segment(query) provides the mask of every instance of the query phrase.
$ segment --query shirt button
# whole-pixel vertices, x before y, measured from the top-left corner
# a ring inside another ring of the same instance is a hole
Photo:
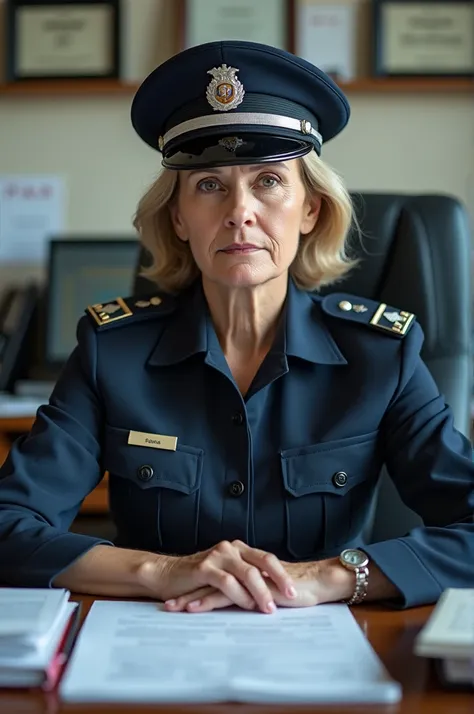
[[[229,493],[231,496],[238,497],[242,495],[245,489],[245,487],[243,483],[239,481],[236,481],[229,485]]]
[[[241,412],[237,412],[232,416],[232,420],[233,424],[237,426],[241,426],[244,422],[244,417],[242,413]]]
[[[138,470],[138,477],[141,481],[145,481],[145,482],[150,480],[153,478],[154,472],[152,467],[148,465],[142,465]]]
[[[338,471],[340,472],[335,473],[332,479],[333,483],[336,487],[340,488],[344,487],[347,483],[348,477],[346,473],[342,471]]]

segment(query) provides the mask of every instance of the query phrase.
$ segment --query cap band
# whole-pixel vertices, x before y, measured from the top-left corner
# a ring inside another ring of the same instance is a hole
[[[309,120],[300,120],[289,117],[272,114],[255,112],[240,112],[232,114],[208,115],[188,120],[179,124],[168,131],[159,142],[160,148],[165,146],[171,141],[185,133],[205,128],[212,127],[239,125],[244,125],[249,131],[252,126],[273,126],[277,128],[285,128],[301,132],[302,135],[312,135],[322,146],[323,140],[321,134],[314,129]]]

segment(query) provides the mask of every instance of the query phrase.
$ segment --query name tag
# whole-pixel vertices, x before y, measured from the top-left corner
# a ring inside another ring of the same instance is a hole
[[[177,446],[177,437],[155,434],[131,431],[130,430],[128,438],[128,444],[139,446],[145,446],[145,447],[175,451]]]

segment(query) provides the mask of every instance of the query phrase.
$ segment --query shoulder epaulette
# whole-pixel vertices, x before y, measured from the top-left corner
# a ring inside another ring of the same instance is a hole
[[[322,299],[322,309],[328,314],[334,317],[355,322],[400,338],[405,336],[414,323],[416,318],[414,314],[379,302],[343,293],[332,293]]]
[[[156,294],[145,297],[137,296],[124,298],[118,297],[105,303],[101,303],[88,306],[85,312],[93,321],[94,325],[97,330],[102,330],[110,327],[123,325],[145,320],[154,317],[159,317],[170,314],[175,308],[176,300],[170,295],[160,296]]]

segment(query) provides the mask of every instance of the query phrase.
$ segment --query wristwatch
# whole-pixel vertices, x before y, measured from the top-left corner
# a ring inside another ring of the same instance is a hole
[[[339,558],[340,562],[345,568],[354,572],[356,577],[355,589],[351,598],[345,602],[349,605],[358,604],[363,601],[367,594],[369,571],[368,565],[369,563],[369,558],[366,553],[358,549],[346,549],[341,552]]]

